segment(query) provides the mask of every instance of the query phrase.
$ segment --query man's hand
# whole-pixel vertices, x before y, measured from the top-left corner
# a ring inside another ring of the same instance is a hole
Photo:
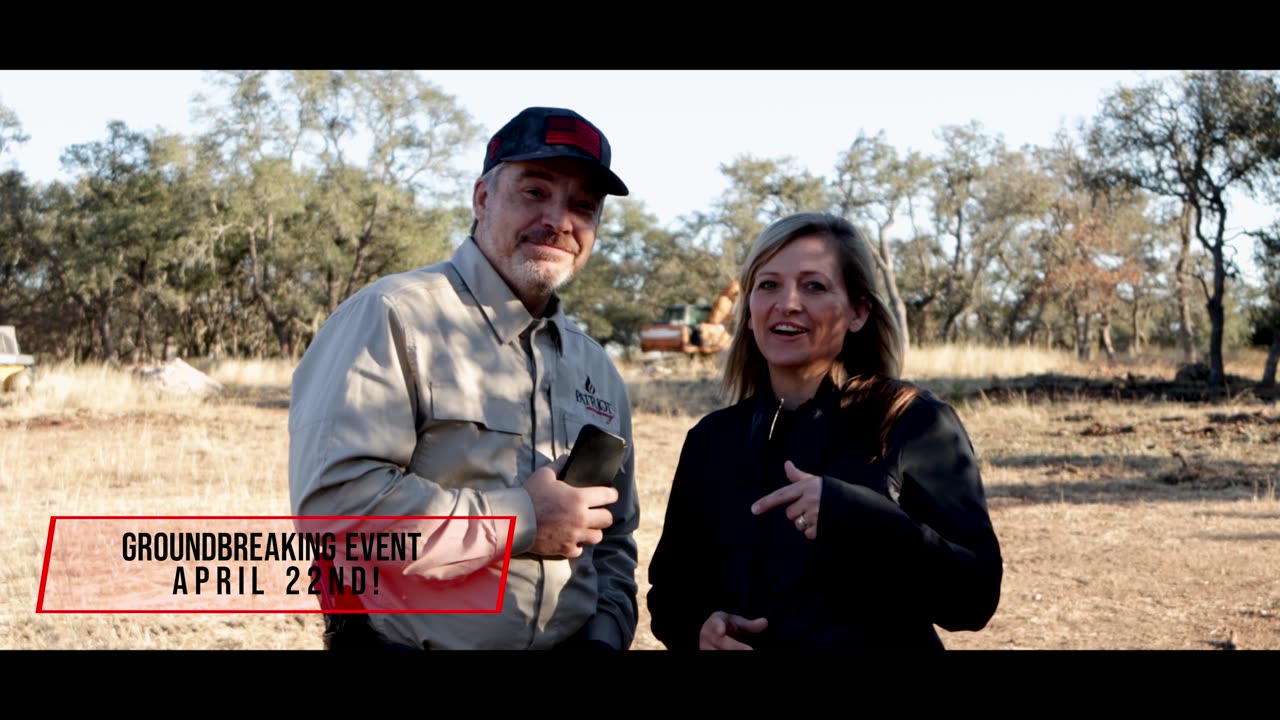
[[[619,496],[616,488],[603,486],[579,488],[568,485],[557,478],[556,471],[562,460],[542,467],[529,476],[523,486],[533,501],[537,527],[534,543],[529,552],[540,555],[573,558],[582,555],[584,545],[598,544],[603,538],[603,530],[613,524],[613,514],[605,507],[617,501]]]
[[[751,620],[718,610],[707,619],[701,629],[699,639],[699,650],[754,650],[751,646],[735,639],[743,635],[762,632],[767,626],[767,621],[764,617]]]

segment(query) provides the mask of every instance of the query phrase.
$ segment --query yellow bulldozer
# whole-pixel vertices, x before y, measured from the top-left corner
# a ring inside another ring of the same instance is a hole
[[[640,333],[641,352],[680,352],[688,354],[712,354],[720,352],[728,348],[732,339],[731,335],[724,325],[732,313],[734,305],[740,293],[740,284],[735,280],[728,284],[713,303],[708,305],[681,304],[668,307],[660,321],[642,327]]]
[[[21,391],[30,389],[33,378],[34,358],[30,355],[22,354],[18,345],[14,326],[5,325],[0,327],[0,388],[4,391]]]

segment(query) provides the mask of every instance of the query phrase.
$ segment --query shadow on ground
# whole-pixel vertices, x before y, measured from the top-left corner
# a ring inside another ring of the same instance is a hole
[[[1089,400],[1181,402],[1190,403],[1222,403],[1252,400],[1273,403],[1280,397],[1280,388],[1260,388],[1257,382],[1240,376],[1228,375],[1222,387],[1209,386],[1206,382],[1169,380],[1154,376],[1139,376],[1132,374],[1105,379],[1089,378],[1049,373],[1008,379],[935,378],[919,383],[948,402],[977,399],[985,399],[993,402],[1014,401],[1085,401]]]
[[[1043,374],[1010,379],[932,378],[917,383],[948,403],[980,400],[996,403],[1006,402],[1156,401],[1202,404],[1254,402],[1273,403],[1280,397],[1278,388],[1259,388],[1255,382],[1239,376],[1228,376],[1223,387],[1212,387],[1202,382],[1173,381],[1155,377],[1126,376],[1102,379],[1053,374]],[[629,381],[628,388],[634,410],[668,415],[677,414],[700,416],[725,405],[719,395],[719,381],[711,379],[686,379],[642,378]]]
[[[987,463],[994,467],[1024,470],[1043,479],[1037,481],[989,483],[986,488],[988,498],[994,502],[1015,501],[1022,503],[1098,503],[1125,504],[1141,502],[1200,502],[1208,496],[1221,499],[1274,498],[1279,467],[1276,463],[1215,459],[1207,461],[1134,455],[1116,455],[1041,454],[1013,456],[991,459]]]
[[[244,385],[228,386],[219,397],[220,402],[243,405],[251,407],[271,409],[288,409],[290,405],[290,393],[289,388],[270,385],[254,386]]]

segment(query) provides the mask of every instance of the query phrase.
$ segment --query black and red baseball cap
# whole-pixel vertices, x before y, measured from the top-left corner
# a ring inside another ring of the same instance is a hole
[[[530,107],[522,111],[496,132],[487,145],[482,174],[487,172],[500,162],[566,157],[584,160],[597,166],[607,194],[622,196],[629,195],[629,190],[619,177],[610,170],[611,152],[609,142],[596,126],[572,110],[547,107]]]

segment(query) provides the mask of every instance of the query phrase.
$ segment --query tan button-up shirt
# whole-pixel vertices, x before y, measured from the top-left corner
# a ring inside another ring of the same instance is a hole
[[[621,498],[610,508],[616,518],[600,543],[573,560],[530,555],[536,527],[532,501],[521,485],[534,470],[567,452],[582,425],[591,422],[624,437],[632,448],[630,407],[624,382],[603,349],[565,316],[556,297],[550,317],[533,318],[469,237],[449,261],[381,279],[347,299],[322,326],[294,373],[290,414],[290,487],[293,512],[299,515],[515,515],[515,537],[501,614],[370,614],[371,624],[385,639],[414,646],[507,649],[553,647],[586,626],[586,637],[629,648],[636,627],[636,547],[632,534],[639,522],[639,506],[634,480],[634,454],[630,449],[615,482]],[[441,563],[474,569],[505,552],[506,522],[497,528],[463,534]],[[426,577],[448,577],[450,570],[427,560],[408,567]]]

